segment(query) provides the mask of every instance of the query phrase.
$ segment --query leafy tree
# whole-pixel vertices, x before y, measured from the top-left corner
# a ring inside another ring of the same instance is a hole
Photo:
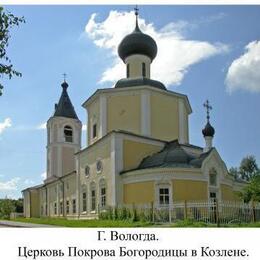
[[[20,198],[16,200],[13,200],[13,201],[15,208],[15,212],[19,213],[23,213],[23,200],[24,199]]]
[[[7,54],[7,48],[9,45],[9,40],[11,36],[10,33],[10,29],[11,29],[16,26],[19,26],[20,23],[24,23],[25,22],[24,17],[17,17],[8,11],[6,12],[3,7],[0,6],[0,78],[4,77],[2,76],[7,76],[10,80],[13,76],[17,76],[21,77],[23,75],[22,74],[14,69],[10,59],[8,55]],[[0,95],[1,97],[2,93],[3,86],[0,82]]]
[[[231,175],[236,179],[240,178],[239,177],[239,171],[237,167],[231,167],[229,170],[229,174]]]
[[[251,155],[245,157],[241,160],[239,168],[235,167],[231,167],[229,170],[229,173],[236,179],[242,179],[248,181],[249,181],[254,177],[260,175],[260,171],[256,161],[255,157]]]
[[[259,169],[254,156],[250,155],[251,156],[245,156],[247,157],[243,158],[240,164],[239,171],[241,175],[242,179],[244,179],[248,181],[254,177],[255,176],[259,174]]]
[[[0,217],[7,219],[11,218],[10,217],[10,214],[15,211],[15,207],[13,201],[9,199],[6,198],[6,199],[1,200],[0,203]]]
[[[260,202],[260,175],[257,175],[253,177],[249,183],[243,190],[243,191],[239,193],[240,196],[245,202],[256,201]]]

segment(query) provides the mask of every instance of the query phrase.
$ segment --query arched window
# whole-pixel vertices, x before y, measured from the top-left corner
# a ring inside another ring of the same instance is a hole
[[[95,124],[97,123],[93,124],[92,131],[92,137],[93,139],[97,137],[97,124]]]
[[[82,212],[87,212],[87,190],[86,185],[82,185],[82,189],[81,187],[82,191]]]
[[[100,189],[100,203],[101,209],[104,209],[106,206],[106,183],[104,179],[103,178],[100,182],[99,187],[100,185],[99,189],[100,187],[99,191]]]
[[[142,76],[145,77],[146,77],[146,65],[143,61],[142,66]]]
[[[90,168],[91,167],[87,166],[85,168],[85,176],[88,177],[89,177],[90,173]]]
[[[73,142],[73,131],[71,126],[66,125],[64,128],[64,137],[66,142]]]
[[[96,188],[95,183],[91,183],[90,189],[91,201],[91,211],[95,211],[96,209]]]
[[[217,186],[217,173],[215,169],[211,169],[209,172],[209,185],[212,186]]]
[[[96,167],[97,173],[101,173],[103,168],[103,165],[101,160],[98,160],[96,163]]]

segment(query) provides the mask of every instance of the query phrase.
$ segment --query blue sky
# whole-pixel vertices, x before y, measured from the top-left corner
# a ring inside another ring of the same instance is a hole
[[[0,197],[8,196],[19,197],[23,188],[43,182],[41,176],[46,170],[46,131],[39,128],[54,112],[54,103],[58,101],[61,92],[62,74],[66,72],[69,85],[69,94],[79,117],[85,125],[87,116],[81,105],[97,88],[112,87],[115,79],[122,77],[122,64],[116,55],[116,47],[121,36],[133,30],[134,19],[131,6],[95,6],[6,6],[7,9],[16,15],[25,17],[26,23],[13,30],[8,53],[16,69],[23,73],[23,78],[0,79],[5,86],[4,94],[0,99]],[[152,75],[164,82],[170,90],[180,92],[188,95],[193,111],[190,117],[190,142],[195,145],[204,146],[201,130],[205,124],[205,111],[202,105],[207,98],[212,104],[211,122],[216,131],[214,143],[228,167],[237,165],[244,156],[254,154],[260,165],[260,140],[259,136],[260,122],[259,114],[260,108],[260,45],[258,41],[260,34],[260,6],[140,6],[140,24],[143,31],[149,33],[157,40],[158,54],[152,66]],[[86,144],[85,131],[83,131],[83,148]]]

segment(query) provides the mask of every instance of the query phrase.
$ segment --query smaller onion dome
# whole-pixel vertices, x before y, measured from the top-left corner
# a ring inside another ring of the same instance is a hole
[[[61,85],[64,90],[66,90],[68,88],[68,84],[65,80]]]
[[[136,14],[136,26],[134,31],[123,38],[123,39],[119,45],[118,49],[118,53],[120,57],[123,61],[129,56],[135,54],[139,54],[148,56],[151,60],[151,61],[156,57],[157,53],[157,45],[154,39],[150,36],[141,32],[141,30],[139,29],[137,17],[138,14]]]
[[[213,137],[215,133],[215,131],[214,126],[213,128],[209,122],[207,122],[207,123],[203,130],[202,131],[203,136],[205,137],[209,136],[207,137]]]

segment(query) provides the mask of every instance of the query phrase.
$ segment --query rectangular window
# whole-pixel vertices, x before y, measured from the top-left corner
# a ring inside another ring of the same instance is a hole
[[[95,190],[92,190],[91,193],[91,210],[94,211],[96,210],[96,194]]]
[[[76,199],[73,199],[72,202],[73,212],[75,215],[76,211]]]
[[[93,126],[93,130],[92,137],[95,138],[97,137],[97,124],[94,124]]]
[[[142,63],[142,76],[145,77],[146,77],[146,64],[144,63]]]
[[[55,201],[54,206],[54,214],[57,215],[57,203]]]
[[[102,188],[101,189],[101,206],[103,209],[106,205],[106,188],[104,187]]]
[[[69,126],[65,126],[64,129],[64,137],[66,142],[73,142],[73,131],[71,127]]]
[[[160,205],[169,205],[169,188],[160,188],[159,191],[159,201]]]
[[[216,197],[216,192],[210,192],[210,197],[211,199],[215,199]]]
[[[60,202],[60,213],[62,216],[63,212],[63,202]]]
[[[70,212],[70,203],[68,199],[66,202],[66,214],[69,214]]]
[[[82,211],[85,212],[87,211],[87,194],[88,193],[84,192],[82,194]]]

